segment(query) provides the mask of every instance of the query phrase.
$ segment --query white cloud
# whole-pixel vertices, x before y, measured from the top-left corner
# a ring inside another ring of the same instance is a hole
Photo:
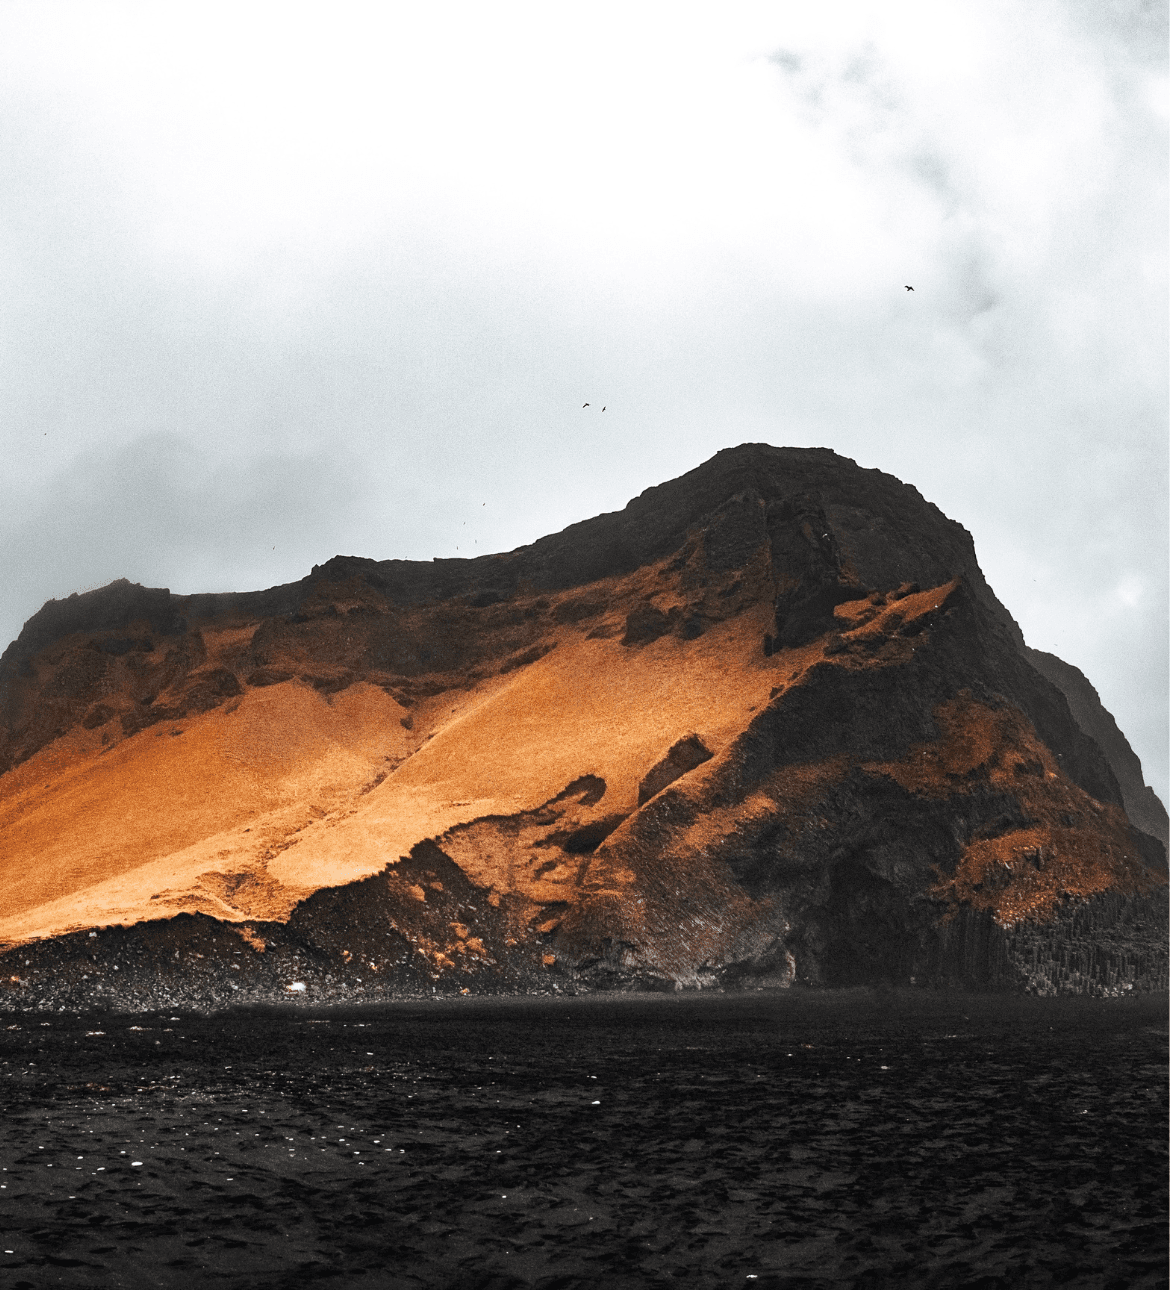
[[[1139,577],[1130,575],[1123,578],[1114,590],[1114,596],[1125,608],[1130,609],[1136,608],[1143,597],[1145,589],[1143,580]]]
[[[22,571],[0,604],[0,635],[11,634],[42,600],[109,572],[188,589],[286,580],[329,553],[450,555],[486,490],[495,504],[476,519],[479,548],[508,547],[625,500],[733,442],[821,443],[906,479],[973,531],[986,572],[1035,643],[1081,649],[1075,625],[1092,604],[1094,646],[1078,659],[1104,694],[1115,676],[1122,728],[1138,729],[1166,689],[1150,642],[1141,697],[1118,659],[1163,632],[1149,608],[1165,603],[1165,45],[1161,8],[1086,0],[683,4],[155,4],[61,2],[0,6],[0,391],[6,470],[0,485],[0,536]],[[69,519],[95,514],[81,479],[99,481],[116,525]],[[1165,788],[1165,739],[1147,731],[1142,754]],[[261,529],[289,559],[278,571],[262,560]],[[1133,607],[1114,593],[1130,577],[1145,589]],[[605,418],[581,419],[585,399],[609,405]],[[1048,570],[1042,598],[1020,571]]]

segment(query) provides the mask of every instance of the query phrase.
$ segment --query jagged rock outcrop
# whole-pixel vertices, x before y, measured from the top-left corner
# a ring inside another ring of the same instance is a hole
[[[825,451],[743,445],[607,514],[508,554],[428,564],[336,557],[298,583],[257,593],[182,597],[125,583],[46,605],[0,658],[0,928],[8,999],[30,1002],[118,997],[217,1000],[278,995],[297,981],[308,999],[421,992],[915,982],[1042,992],[1166,989],[1165,817],[1125,739],[1076,669],[1030,649],[981,576],[969,535],[905,484]]]
[[[1119,784],[1126,812],[1133,824],[1144,832],[1159,839],[1165,847],[1170,847],[1170,819],[1164,806],[1150,787],[1145,784],[1140,761],[1112,716],[1103,706],[1095,689],[1079,669],[1047,652],[1025,648],[1025,657],[1038,672],[1056,686],[1065,697],[1074,718],[1082,730],[1102,749]]]

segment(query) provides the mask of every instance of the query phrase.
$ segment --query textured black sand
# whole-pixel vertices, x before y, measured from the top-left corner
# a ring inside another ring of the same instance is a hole
[[[1,1022],[0,1283],[7,1287],[286,1286],[428,1287],[721,1286],[1153,1287],[1166,1284],[1166,999],[1043,999],[853,993],[407,1004],[325,1014],[296,1010],[179,1016],[12,1016]]]

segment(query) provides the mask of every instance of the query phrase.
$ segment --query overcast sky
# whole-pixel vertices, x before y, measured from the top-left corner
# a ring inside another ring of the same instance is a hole
[[[1127,733],[1163,801],[1167,790],[1167,87],[1165,5],[1134,0],[620,3],[233,3],[0,0],[0,638],[7,643],[44,601],[123,577],[180,592],[258,588],[296,579],[335,553],[422,559],[508,549],[607,509],[741,441],[825,446],[906,480],[972,532],[984,574],[1033,644],[1081,666]]]

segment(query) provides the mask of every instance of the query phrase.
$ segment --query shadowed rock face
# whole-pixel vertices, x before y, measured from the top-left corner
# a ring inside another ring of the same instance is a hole
[[[8,996],[26,1005],[105,997],[151,1002],[273,996],[299,980],[308,999],[461,990],[938,982],[1046,993],[1166,988],[1165,810],[1142,781],[1139,762],[1080,672],[1028,648],[980,574],[969,535],[900,481],[827,452],[743,445],[607,514],[508,554],[430,564],[337,557],[298,583],[252,594],[180,597],[124,583],[44,606],[0,659],[0,923]]]
[[[1170,846],[1170,824],[1166,809],[1151,788],[1145,785],[1140,762],[1111,715],[1102,705],[1096,691],[1086,677],[1075,667],[1046,652],[1025,648],[1025,656],[1035,669],[1062,692],[1077,723],[1102,749],[1119,783],[1126,812],[1135,826],[1160,840],[1164,846]]]

